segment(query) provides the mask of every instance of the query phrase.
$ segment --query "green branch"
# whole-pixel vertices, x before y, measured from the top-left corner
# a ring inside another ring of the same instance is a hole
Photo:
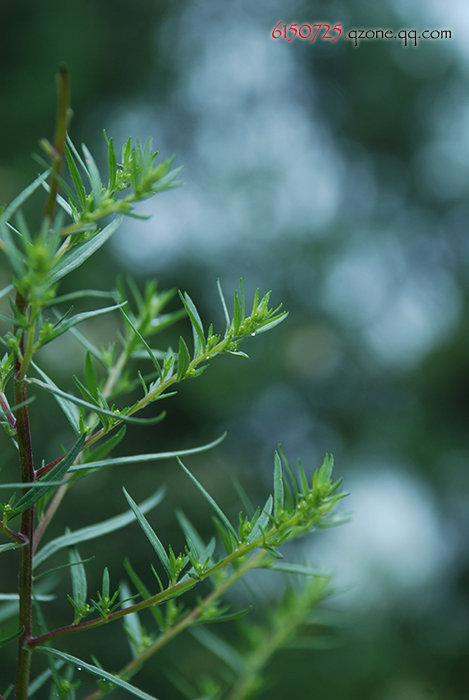
[[[206,609],[233,585],[251,570],[262,566],[262,562],[270,556],[265,552],[261,551],[254,557],[245,562],[220,584],[196,606],[176,623],[164,632],[142,652],[133,659],[119,671],[118,676],[124,678],[130,678],[138,671],[142,664],[173,639],[192,625],[201,617]],[[97,700],[107,694],[107,691],[98,690],[83,699],[86,700]]]

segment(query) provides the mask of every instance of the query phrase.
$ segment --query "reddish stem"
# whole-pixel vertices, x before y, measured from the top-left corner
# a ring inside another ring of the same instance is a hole
[[[37,470],[36,471],[36,478],[40,478],[46,474],[56,465],[65,458],[62,456],[57,459],[51,462]]]

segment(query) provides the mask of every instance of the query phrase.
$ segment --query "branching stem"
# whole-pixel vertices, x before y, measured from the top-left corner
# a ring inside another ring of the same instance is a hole
[[[134,604],[128,607],[120,609],[110,614],[106,618],[100,617],[84,622],[67,625],[30,639],[28,647],[32,648],[56,638],[66,635],[99,627],[130,614],[164,602],[180,595],[191,589],[199,582],[206,579],[235,561],[247,555],[254,549],[262,545],[262,537],[258,540],[241,546],[202,574],[198,579],[188,579],[172,585],[147,599]],[[250,562],[249,569],[254,567],[253,561],[257,560],[257,556],[243,564],[241,569]],[[261,551],[263,557],[267,556],[266,551]]]
[[[19,579],[19,627],[24,630],[18,641],[18,654],[16,700],[28,700],[31,654],[28,644],[32,636],[32,566],[34,515],[35,510],[33,505],[22,513],[20,535],[25,544],[20,550]],[[32,483],[36,478],[32,449],[27,396],[26,371],[32,355],[32,344],[34,328],[34,319],[30,320],[33,326],[21,335],[19,351],[15,360],[14,378],[16,411],[16,427],[22,483]],[[69,89],[67,68],[62,65],[59,74],[57,121],[56,126],[51,182],[44,213],[44,221],[51,221],[54,216],[59,185],[59,176],[62,168],[64,147],[69,115]],[[27,316],[29,300],[17,291],[15,302],[20,314]],[[26,354],[25,351],[25,335],[26,337]],[[24,487],[23,494],[28,490]]]
[[[144,662],[179,634],[189,627],[202,615],[204,610],[206,609],[235,583],[249,571],[259,567],[268,556],[266,552],[262,551],[249,559],[237,569],[219,585],[186,615],[170,628],[164,631],[157,639],[135,658],[124,667],[121,670],[118,675],[123,678],[131,678]],[[105,695],[106,691],[98,690],[83,699],[86,700],[97,700]]]

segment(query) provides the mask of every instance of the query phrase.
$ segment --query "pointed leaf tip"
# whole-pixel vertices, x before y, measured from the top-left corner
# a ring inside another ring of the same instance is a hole
[[[163,566],[169,577],[170,575],[170,563],[169,558],[160,540],[138,506],[133,500],[124,487],[122,488],[127,501],[129,504],[141,528],[155,551]]]

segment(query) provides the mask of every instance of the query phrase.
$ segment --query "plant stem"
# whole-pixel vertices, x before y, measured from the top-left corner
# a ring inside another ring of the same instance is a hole
[[[7,400],[3,392],[0,392],[0,407],[4,413],[11,428],[15,431],[16,425],[16,420],[11,410]]]
[[[251,543],[243,545],[207,570],[197,579],[187,579],[172,585],[149,598],[111,613],[105,618],[101,617],[78,623],[72,624],[57,628],[39,636],[30,639],[28,646],[32,648],[61,636],[98,627],[130,614],[164,602],[181,595],[191,589],[198,583],[206,579],[235,561],[247,555],[255,549],[262,546],[264,536]],[[253,568],[251,557],[249,568]],[[266,556],[266,552],[260,552]]]
[[[31,652],[27,646],[32,634],[32,545],[34,514],[34,506],[23,512],[22,516],[20,533],[25,542],[20,551],[19,580],[19,626],[23,628],[23,634],[19,637],[18,648],[18,656],[16,700],[27,700],[28,694]],[[33,482],[35,478],[29,421],[26,383],[21,378],[21,361],[16,357],[15,362],[15,403],[20,406],[16,413],[16,420],[17,438],[21,471],[21,478],[23,482]],[[16,300],[17,306],[21,313],[25,312],[28,303],[18,292]],[[21,353],[23,354],[24,335],[21,340]]]
[[[35,552],[40,540],[67,492],[70,484],[63,484],[56,492],[34,533],[33,544],[33,555]],[[105,398],[109,396],[122,373],[129,354],[124,350],[110,372],[102,393]],[[62,457],[56,460],[37,472],[37,478],[47,473],[46,467],[52,468]],[[90,444],[85,441],[83,451]]]
[[[22,512],[20,535],[26,541],[20,552],[19,579],[19,626],[24,629],[18,643],[18,654],[16,700],[27,700],[29,684],[31,657],[31,649],[27,646],[32,636],[32,566],[34,513],[34,506]],[[27,400],[26,372],[32,353],[33,328],[29,328],[27,352],[25,357],[25,332],[21,335],[19,356],[15,357],[15,403],[19,407],[16,412],[16,427],[22,482],[32,483],[36,478],[34,467]],[[51,222],[55,212],[59,186],[59,178],[62,168],[64,147],[69,116],[69,92],[68,73],[66,67],[62,65],[59,72],[58,101],[52,172],[49,194],[45,206],[43,221]],[[20,314],[26,314],[28,310],[28,299],[16,292],[16,305]]]
[[[50,222],[54,216],[59,188],[59,179],[62,169],[64,150],[66,135],[69,119],[69,86],[68,71],[66,66],[62,64],[59,69],[58,82],[58,94],[57,115],[52,166],[52,172],[49,193],[45,206],[44,219]]]
[[[255,650],[251,653],[245,673],[238,678],[226,700],[244,700],[252,696],[253,691],[259,690],[259,685],[260,673],[277,651],[286,643],[291,633],[298,625],[299,620],[293,619],[284,624],[282,628],[278,629],[272,634],[266,634],[261,645],[257,645]]]
[[[292,514],[291,518],[279,524],[273,524],[270,529],[251,542],[242,543],[239,547],[205,571],[196,579],[186,579],[178,582],[144,600],[111,613],[105,617],[95,618],[89,621],[66,625],[30,639],[28,643],[30,649],[58,637],[98,627],[135,612],[142,610],[151,606],[160,604],[185,593],[199,583],[238,560],[248,555],[256,548],[263,548],[270,543],[277,548],[284,540],[293,537],[292,533],[311,530],[316,521],[320,520],[322,515],[319,509],[307,526],[303,524],[303,513],[299,510]],[[262,554],[267,555],[268,551],[262,550]]]
[[[36,551],[39,543],[45,531],[66,493],[69,484],[64,484],[57,489],[45,513],[38,526],[36,527],[33,538],[33,556]],[[67,479],[69,475],[65,475],[65,479]]]
[[[130,662],[117,674],[124,679],[131,678],[144,662],[176,636],[192,625],[208,606],[217,599],[229,588],[250,570],[259,567],[264,559],[268,556],[266,552],[262,551],[252,557],[237,569],[216,588],[200,603],[172,627],[165,631],[149,646],[140,654]],[[97,700],[105,695],[107,692],[98,690],[83,699],[86,700]]]
[[[22,534],[14,531],[8,527],[8,526],[1,522],[0,526],[3,532],[8,536],[17,542],[22,545],[26,542],[26,540]]]

